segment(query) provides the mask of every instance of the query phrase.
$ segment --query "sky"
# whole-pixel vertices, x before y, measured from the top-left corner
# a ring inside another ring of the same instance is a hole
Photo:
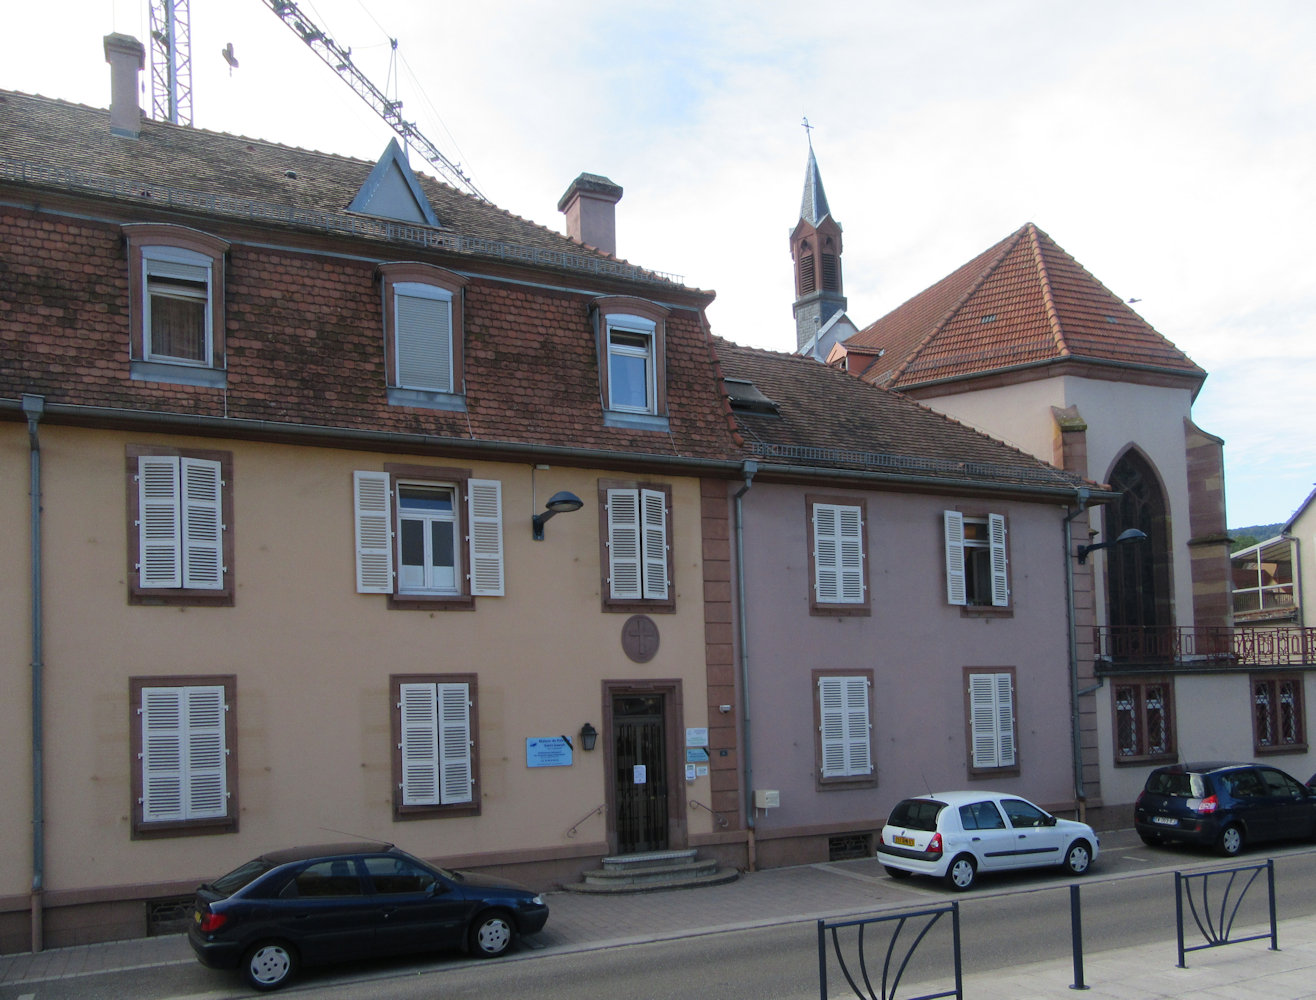
[[[1210,374],[1192,410],[1197,425],[1224,439],[1229,526],[1287,521],[1311,491],[1316,477],[1316,129],[1316,4],[1308,0],[1069,0],[813,0],[706,0],[702,2],[492,0],[463,4],[415,0],[299,0],[299,5],[452,161],[499,207],[562,232],[557,200],[581,171],[605,175],[626,190],[617,208],[618,255],[718,294],[708,313],[716,335],[781,352],[795,349],[789,233],[797,221],[807,159],[806,117],[832,213],[844,228],[844,282],[850,318],[864,327],[1023,225],[1032,221],[1175,344]],[[194,125],[375,161],[393,132],[259,0],[190,0]],[[0,34],[0,87],[106,108],[110,81],[101,40],[113,30],[147,39],[149,0],[65,0],[57,5],[9,3]],[[220,53],[230,42],[239,65],[232,70]]]

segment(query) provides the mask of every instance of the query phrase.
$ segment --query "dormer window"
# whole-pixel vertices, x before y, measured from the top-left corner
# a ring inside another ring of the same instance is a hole
[[[431,409],[464,410],[463,317],[463,288],[468,279],[442,268],[416,262],[383,263],[379,269],[382,285],[386,373],[389,403]]]
[[[222,387],[225,383],[224,314],[224,263],[229,244],[208,234],[178,226],[155,224],[131,224],[124,227],[129,255],[132,377],[141,380]]]
[[[646,430],[668,430],[665,370],[665,341],[668,310],[645,300],[626,297],[607,297],[595,300],[594,309],[605,425]]]

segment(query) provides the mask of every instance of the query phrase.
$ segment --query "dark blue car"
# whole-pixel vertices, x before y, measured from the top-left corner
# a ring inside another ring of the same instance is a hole
[[[264,854],[197,890],[188,939],[201,963],[218,969],[240,968],[248,983],[257,990],[275,990],[288,982],[300,965],[459,948],[484,958],[503,955],[520,935],[541,931],[548,917],[548,907],[534,891],[503,880],[434,867],[388,844],[361,843],[296,848]]]
[[[1308,839],[1316,835],[1316,793],[1280,769],[1263,764],[1228,762],[1204,762],[1169,765],[1152,770],[1135,805],[1135,828],[1144,842],[1155,845],[1164,842],[1200,844],[1229,857],[1237,854],[1246,843],[1288,839]]]

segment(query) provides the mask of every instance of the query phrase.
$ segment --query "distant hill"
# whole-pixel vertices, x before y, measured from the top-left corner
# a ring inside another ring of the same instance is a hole
[[[1254,525],[1228,529],[1231,540],[1231,553],[1277,536],[1286,522],[1279,522],[1271,524]]]

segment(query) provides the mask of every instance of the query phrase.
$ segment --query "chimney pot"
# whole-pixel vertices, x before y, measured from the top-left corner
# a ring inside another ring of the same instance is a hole
[[[622,196],[623,188],[604,176],[582,173],[571,184],[560,200],[557,207],[566,217],[567,234],[571,239],[614,256],[616,251],[615,206]]]
[[[129,35],[114,33],[104,37],[105,57],[111,68],[111,89],[110,126],[113,134],[137,139],[140,134],[142,114],[138,98],[140,74],[145,64],[145,50],[141,42]]]

